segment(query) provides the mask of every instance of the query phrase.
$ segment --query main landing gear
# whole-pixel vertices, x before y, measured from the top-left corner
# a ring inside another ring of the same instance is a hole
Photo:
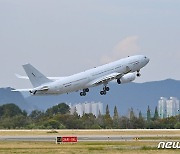
[[[140,77],[142,75],[139,73],[140,71],[139,69],[137,72],[137,77]]]
[[[110,89],[109,87],[105,86],[104,86],[102,91],[100,91],[101,96],[102,95],[106,95],[107,91],[111,90]]]
[[[89,88],[84,89],[82,90],[84,91],[80,92],[80,96],[86,96],[86,93],[89,92]]]

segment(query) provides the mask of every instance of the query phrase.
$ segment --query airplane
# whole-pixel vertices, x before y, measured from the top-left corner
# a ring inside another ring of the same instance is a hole
[[[29,79],[34,88],[28,89],[16,89],[11,91],[28,91],[33,95],[44,95],[57,94],[61,94],[80,91],[80,96],[84,96],[89,92],[89,88],[101,85],[103,85],[103,89],[100,92],[101,95],[106,95],[106,93],[111,89],[108,87],[108,83],[113,80],[116,80],[118,84],[121,84],[131,82],[135,80],[136,76],[140,78],[140,69],[147,65],[150,59],[147,57],[143,55],[137,55],[133,56],[129,56],[125,58],[97,67],[69,76],[65,77],[47,77],[45,76],[30,64],[27,64],[23,65],[23,67],[27,75],[28,76],[15,75],[19,78],[25,79]]]

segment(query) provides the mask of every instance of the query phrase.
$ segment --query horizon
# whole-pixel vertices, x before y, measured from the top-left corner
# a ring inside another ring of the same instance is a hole
[[[133,83],[141,84],[145,83],[156,82],[169,80],[180,81],[180,80],[173,79],[171,78],[166,78],[168,79],[157,80],[151,81],[139,82],[133,81],[128,84]],[[16,88],[9,86],[5,86],[7,87],[0,87],[1,88],[10,88],[14,89]],[[116,81],[112,81],[110,82],[108,83],[110,84],[116,84]],[[26,80],[28,83],[29,80],[30,79]],[[77,93],[75,92],[70,92],[73,93]],[[121,85],[122,85],[122,84],[121,83]],[[118,86],[118,85],[117,84],[117,86]],[[92,88],[93,88],[93,87],[92,86]],[[59,93],[59,95],[60,95],[60,94]]]

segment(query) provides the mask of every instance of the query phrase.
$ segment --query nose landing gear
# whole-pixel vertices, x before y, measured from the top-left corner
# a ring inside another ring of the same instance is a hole
[[[140,77],[142,75],[139,73],[140,71],[139,69],[137,72],[137,77]]]

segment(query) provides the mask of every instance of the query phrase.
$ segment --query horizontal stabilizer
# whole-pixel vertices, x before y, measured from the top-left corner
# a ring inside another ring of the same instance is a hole
[[[30,93],[35,95],[37,92],[44,92],[48,91],[49,87],[48,89],[48,86],[42,86],[44,87],[39,87],[32,89],[15,89],[10,91],[17,92],[30,92]]]
[[[33,89],[14,89],[10,91],[17,92],[28,92],[32,90]]]

